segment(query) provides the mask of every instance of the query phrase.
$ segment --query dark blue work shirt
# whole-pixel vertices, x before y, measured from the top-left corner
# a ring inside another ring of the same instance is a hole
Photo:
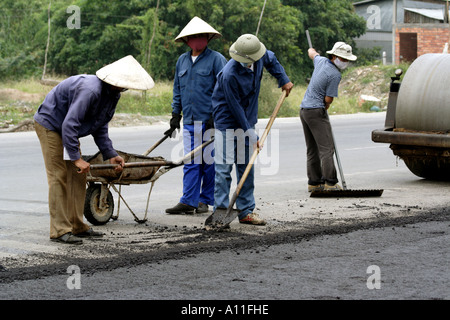
[[[76,75],[68,78],[54,87],[46,97],[34,116],[34,119],[40,124],[46,128],[61,134],[63,146],[65,147],[71,160],[74,161],[80,158],[79,145],[79,138],[89,135],[92,135],[96,144],[101,152],[105,160],[117,156],[117,152],[114,149],[108,134],[108,123],[113,117],[117,103],[120,98],[120,93],[111,90],[109,85],[102,81],[94,75]]]
[[[216,82],[216,75],[220,72],[227,62],[223,55],[208,48],[206,48],[196,59],[193,63],[190,50],[179,57],[176,66],[176,70],[173,88],[173,99],[172,106],[173,112],[179,114],[183,113],[183,124],[192,124],[196,121],[206,122],[211,118],[212,114],[211,96]]]
[[[230,60],[219,74],[217,78],[217,82],[212,97],[215,128],[222,131],[241,128],[245,131],[254,127],[258,119],[258,100],[263,72],[263,66],[272,75],[277,79],[279,87],[281,87],[290,81],[283,68],[272,51],[267,50],[264,56],[259,60],[253,64],[254,70],[244,67],[238,62],[233,59]]]

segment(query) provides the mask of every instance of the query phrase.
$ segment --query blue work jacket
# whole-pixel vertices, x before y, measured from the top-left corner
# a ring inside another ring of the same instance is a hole
[[[231,59],[219,74],[217,78],[217,82],[212,97],[215,128],[222,131],[229,129],[237,129],[242,128],[245,132],[254,127],[258,119],[258,100],[263,72],[263,66],[272,75],[277,79],[279,87],[281,87],[290,81],[283,68],[272,51],[267,50],[264,56],[259,60],[253,64],[254,70],[244,67],[238,62],[233,59]]]
[[[118,155],[113,146],[108,134],[108,123],[113,117],[118,101],[120,98],[120,93],[111,90],[109,85],[102,81],[94,75],[76,75],[68,78],[60,83],[50,91],[37,111],[34,116],[35,121],[44,127],[52,131],[58,132],[61,136],[63,145],[66,149],[71,161],[74,161],[80,158],[79,145],[79,138],[89,135],[92,135],[96,144],[101,152],[105,160],[112,158]]]
[[[208,48],[206,48],[197,58],[193,64],[190,51],[180,56],[177,62],[173,90],[173,99],[172,106],[173,112],[179,114],[183,113],[183,124],[192,124],[196,121],[207,122],[212,116],[212,110],[211,97],[216,81],[216,77],[225,65],[227,61],[223,55]]]

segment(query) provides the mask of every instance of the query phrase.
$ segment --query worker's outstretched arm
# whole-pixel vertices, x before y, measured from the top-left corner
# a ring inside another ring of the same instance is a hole
[[[308,55],[312,61],[313,59],[314,61],[314,58],[318,55],[320,54],[313,48],[309,48],[308,51]]]

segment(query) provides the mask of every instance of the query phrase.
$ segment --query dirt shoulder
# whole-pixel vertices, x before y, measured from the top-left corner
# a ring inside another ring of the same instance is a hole
[[[165,116],[145,116],[138,114],[130,114],[116,113],[113,118],[109,124],[110,127],[142,126],[146,126],[154,124],[168,124],[170,117],[169,115]],[[34,131],[33,119],[26,119],[15,125],[5,123],[4,122],[0,128],[0,133],[17,132]]]

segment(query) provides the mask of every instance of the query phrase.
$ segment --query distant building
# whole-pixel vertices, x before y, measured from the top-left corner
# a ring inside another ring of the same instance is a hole
[[[362,48],[367,48],[380,47],[380,59],[385,51],[386,54],[386,63],[398,63],[404,61],[412,61],[422,54],[429,53],[442,53],[446,43],[450,43],[449,10],[449,1],[445,0],[425,0],[421,1],[401,0],[367,0],[353,3],[356,13],[364,18],[367,22],[367,33],[355,40],[357,47]]]

